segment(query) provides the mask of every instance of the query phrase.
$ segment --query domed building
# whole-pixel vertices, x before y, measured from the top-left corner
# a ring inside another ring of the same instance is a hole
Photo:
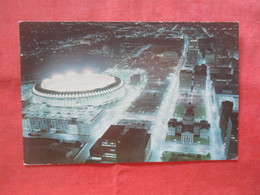
[[[197,137],[203,139],[209,139],[209,133],[210,125],[207,121],[203,120],[199,121],[200,122],[195,122],[194,115],[194,107],[190,103],[186,108],[183,119],[183,121],[178,121],[177,119],[173,118],[169,120],[168,125],[169,132],[168,133],[169,136],[173,136],[180,135],[181,139],[179,140],[183,143],[192,143],[194,142],[194,138]]]
[[[32,96],[30,100],[30,105],[23,109],[23,129],[25,134],[31,133],[32,131],[39,132],[47,132],[77,135],[91,135],[93,128],[99,122],[103,115],[104,105],[117,101],[125,94],[124,82],[118,77],[107,74],[96,74],[88,72],[82,73],[75,73],[71,72],[63,75],[55,75],[36,84],[32,88]]]
[[[39,83],[34,86],[32,90],[33,97],[32,99],[32,103],[45,104],[52,106],[61,107],[76,107],[95,106],[99,106],[107,104],[113,102],[117,100],[124,95],[124,82],[120,78],[113,76],[109,75],[95,74],[90,73],[86,74],[79,74],[71,73],[73,74],[58,75],[54,76]]]
[[[189,103],[189,106],[186,106],[185,115],[184,113],[183,121],[183,125],[194,125],[194,106],[191,106]]]

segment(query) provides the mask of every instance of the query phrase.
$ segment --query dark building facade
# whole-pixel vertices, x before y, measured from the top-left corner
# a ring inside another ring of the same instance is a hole
[[[150,154],[150,150],[151,144],[150,134],[148,134],[146,129],[131,128],[121,125],[111,125],[101,138],[94,144],[90,150],[90,160],[98,162],[146,162]]]
[[[229,141],[227,150],[226,150],[227,159],[237,159],[238,145],[238,113],[232,113],[231,118],[230,117],[232,125],[230,138]]]
[[[181,70],[180,75],[180,76],[179,88],[180,92],[186,93],[184,92],[191,92],[192,82],[193,73],[192,70]]]
[[[120,141],[120,143],[118,151],[118,162],[145,162],[145,155],[146,141],[147,131],[146,129],[142,129],[130,128],[122,138]]]
[[[199,45],[198,40],[194,39],[192,40],[190,40],[189,43],[187,54],[187,61],[185,67],[190,68],[192,68],[192,70],[194,66],[198,64],[199,56]]]
[[[224,101],[226,102],[222,102],[220,113],[220,119],[219,124],[221,131],[222,140],[224,141],[227,135],[227,131],[229,123],[230,117],[232,113],[233,107],[233,103],[228,101]]]
[[[225,146],[225,155],[227,159],[236,159],[237,157],[237,151],[238,145],[237,147],[238,137],[238,114],[237,112],[233,112],[233,103],[229,101],[224,101],[226,102],[222,102],[220,114],[220,122],[219,120],[220,126],[222,139]]]
[[[199,93],[204,93],[206,88],[206,80],[207,72],[207,68],[205,64],[201,64],[203,65],[197,65],[194,67],[194,71],[193,86],[193,91]]]
[[[103,161],[108,161],[117,162],[117,153],[120,141],[125,129],[125,126],[117,125],[111,125],[101,138],[100,144],[101,148],[101,157]]]

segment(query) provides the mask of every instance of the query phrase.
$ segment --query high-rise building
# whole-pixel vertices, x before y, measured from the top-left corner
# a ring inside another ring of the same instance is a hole
[[[199,56],[199,47],[198,40],[190,40],[187,53],[187,61],[185,66],[187,67],[191,67],[192,68],[196,65],[198,64]]]
[[[205,91],[206,87],[206,83],[207,69],[206,65],[202,64],[204,65],[196,65],[194,68],[194,72],[193,87],[193,91],[197,93],[202,93],[202,95]]]
[[[222,135],[222,139],[225,146],[225,155],[227,159],[236,159],[237,157],[237,152],[238,132],[238,114],[237,112],[233,112],[233,103],[228,101],[224,101],[226,102],[222,102],[221,110],[220,115],[220,126]]]
[[[191,92],[192,80],[193,73],[192,70],[181,70],[180,74],[180,78],[179,87],[180,92],[187,93]]]
[[[230,119],[231,119],[232,127],[229,140],[226,141],[228,141],[226,153],[227,159],[237,159],[238,143],[238,113],[234,112],[233,112]]]
[[[229,128],[230,124],[230,117],[232,113],[233,107],[233,103],[229,101],[224,101],[223,103],[222,101],[220,112],[220,118],[219,125],[221,130],[222,140],[224,141],[227,135],[227,131],[231,131],[230,126]]]
[[[213,91],[213,95],[216,97],[218,108],[221,108],[222,102],[227,101],[232,102],[233,104],[233,111],[238,112],[238,108],[239,104],[238,99],[239,98],[238,89],[236,85],[232,86],[231,84],[227,85],[216,85],[220,82],[216,81],[218,82],[213,82],[213,87],[214,85]]]

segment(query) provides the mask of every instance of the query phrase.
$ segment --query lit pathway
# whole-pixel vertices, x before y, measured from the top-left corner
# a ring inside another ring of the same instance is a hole
[[[167,94],[165,94],[164,99],[163,99],[159,110],[158,113],[155,125],[151,130],[152,134],[151,139],[151,146],[152,154],[149,160],[151,162],[159,162],[161,161],[161,157],[164,150],[164,145],[168,130],[168,125],[167,125],[170,118],[172,118],[175,108],[176,103],[178,99],[179,94],[178,89],[179,81],[179,77],[180,71],[184,65],[186,61],[186,56],[188,45],[188,41],[187,43],[188,38],[186,35],[185,37],[183,54],[181,57],[177,66],[177,69],[173,75],[171,79],[172,81],[168,88]]]
[[[225,159],[224,156],[224,147],[221,138],[220,129],[218,123],[218,116],[216,102],[212,102],[214,101],[212,97],[212,92],[210,91],[211,85],[209,71],[208,69],[207,73],[206,88],[205,103],[206,105],[207,119],[211,126],[210,129],[210,147],[211,159],[214,160],[221,160]]]

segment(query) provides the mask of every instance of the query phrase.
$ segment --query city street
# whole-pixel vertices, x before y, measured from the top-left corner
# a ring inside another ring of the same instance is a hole
[[[205,99],[206,107],[207,119],[209,122],[211,126],[210,129],[210,147],[211,159],[214,160],[221,160],[225,159],[224,152],[224,146],[222,142],[221,135],[221,131],[219,127],[218,120],[219,122],[218,117],[219,115],[215,113],[218,113],[216,102],[212,97],[211,85],[209,71],[206,72],[208,72],[207,76],[206,85],[206,92]]]
[[[178,90],[180,89],[178,88],[179,82],[179,77],[180,71],[185,64],[186,60],[186,56],[188,45],[188,38],[186,35],[185,40],[183,54],[180,59],[178,64],[177,69],[172,77],[172,81],[171,84],[168,89],[167,93],[162,101],[162,103],[159,111],[157,117],[156,123],[153,129],[152,130],[152,155],[149,160],[151,162],[157,162],[161,161],[161,157],[164,150],[163,149],[165,142],[166,137],[168,130],[168,120],[173,117],[173,115],[176,103],[178,99],[179,94]]]
[[[143,149],[146,145],[145,161],[154,162],[160,162],[164,151],[184,153],[209,154],[212,160],[219,160],[226,159],[229,148],[233,150],[229,155],[235,156],[237,139],[235,114],[229,113],[223,120],[218,103],[225,101],[234,102],[236,112],[238,108],[238,28],[237,24],[183,23],[146,23],[139,22],[135,23],[79,23],[63,23],[59,25],[42,23],[31,28],[24,29],[21,43],[22,97],[24,138],[48,138],[70,143],[77,141],[81,142],[80,150],[73,159],[72,163],[84,163],[90,158],[90,150],[97,141],[101,138],[111,125],[123,125],[127,126],[114,141],[119,144],[123,138],[132,128],[141,129],[147,129],[146,133],[152,136],[143,135],[142,143],[136,144]],[[117,150],[111,149],[108,153],[97,146],[98,154],[92,155],[102,156],[102,162],[108,156],[118,158]],[[51,37],[54,32],[62,35],[61,39],[54,41]],[[229,138],[225,138],[225,145],[221,139],[228,132]],[[219,122],[220,116],[222,125],[220,131]],[[128,139],[134,143],[135,138]],[[232,143],[230,142],[232,132]]]

